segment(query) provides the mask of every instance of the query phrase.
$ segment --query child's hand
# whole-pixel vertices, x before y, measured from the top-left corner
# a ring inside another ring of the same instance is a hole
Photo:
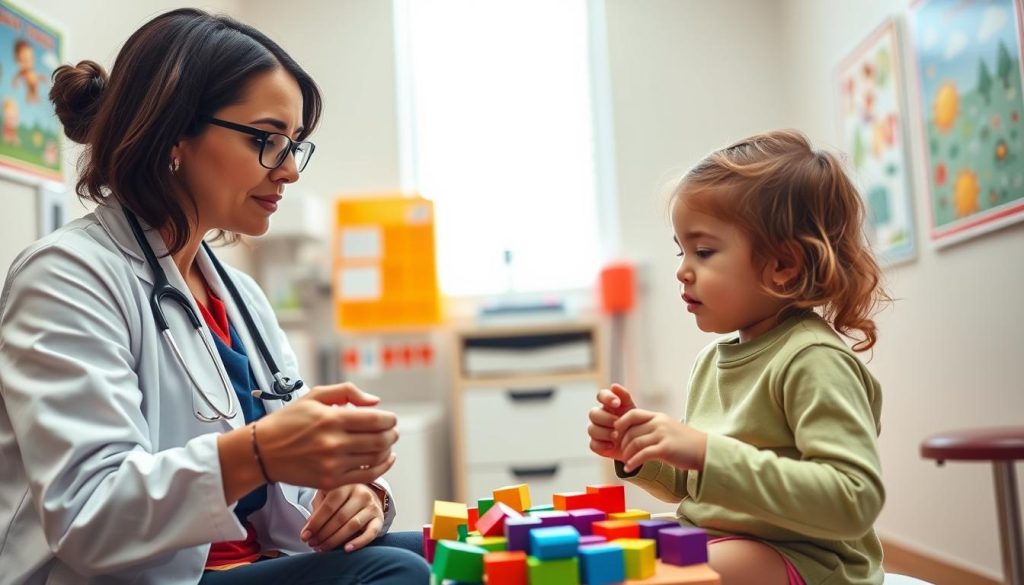
[[[603,409],[612,414],[617,418],[637,407],[630,394],[626,388],[619,384],[612,384],[611,388],[600,390],[597,396],[597,400],[602,405]]]
[[[590,444],[591,450],[601,456],[621,460],[621,452],[618,446],[617,435],[614,434],[614,425],[621,415],[635,408],[635,404],[628,390],[617,384],[613,384],[611,388],[599,390],[597,397],[600,406],[593,408],[589,413],[590,424],[588,426],[588,433],[591,439]]]
[[[629,473],[651,460],[660,460],[681,469],[702,469],[707,440],[706,434],[672,418],[665,414],[633,408],[614,422],[613,428],[619,439],[620,460],[624,462],[624,472]]]

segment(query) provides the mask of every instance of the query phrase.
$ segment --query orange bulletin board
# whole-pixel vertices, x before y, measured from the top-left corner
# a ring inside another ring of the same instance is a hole
[[[440,322],[440,307],[435,255],[433,202],[421,197],[400,195],[338,199],[335,209],[332,284],[332,293],[337,325],[340,330],[359,331],[429,326]]]

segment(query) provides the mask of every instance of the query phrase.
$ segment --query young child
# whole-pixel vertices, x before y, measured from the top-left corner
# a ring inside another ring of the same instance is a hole
[[[879,303],[891,300],[880,287],[880,272],[862,233],[864,210],[859,195],[834,155],[813,150],[802,133],[777,131],[747,139],[709,155],[686,175],[672,195],[672,222],[681,260],[676,274],[683,302],[702,331],[732,334],[710,345],[698,356],[690,380],[684,422],[665,414],[638,409],[628,390],[618,384],[599,392],[588,426],[592,451],[615,460],[617,474],[662,500],[678,504],[677,517],[682,524],[702,527],[710,533],[710,565],[722,575],[723,585],[863,585],[883,583],[881,546],[872,526],[885,500],[876,441],[880,428],[880,385],[853,353],[870,349],[878,338],[872,316]],[[836,332],[857,339],[852,352]]]

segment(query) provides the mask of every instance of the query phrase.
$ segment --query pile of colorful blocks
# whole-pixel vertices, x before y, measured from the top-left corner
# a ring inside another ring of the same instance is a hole
[[[647,511],[625,508],[624,486],[615,485],[586,486],[586,492],[556,493],[550,505],[532,506],[528,484],[520,484],[493,490],[493,497],[479,500],[475,508],[456,502],[435,501],[432,522],[424,526],[424,551],[436,583],[485,583],[492,585],[605,585],[632,580],[642,581],[655,576],[657,565],[679,566],[702,565],[707,562],[707,534],[699,529],[681,527],[675,520],[651,520]],[[680,583],[692,581],[659,581],[659,583]]]

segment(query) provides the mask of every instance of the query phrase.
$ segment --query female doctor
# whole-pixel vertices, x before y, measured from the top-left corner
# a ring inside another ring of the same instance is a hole
[[[10,267],[0,307],[0,583],[208,584],[235,583],[427,583],[429,574],[418,533],[385,534],[396,508],[381,477],[394,463],[395,415],[373,407],[379,400],[349,384],[302,389],[292,353],[266,299],[251,278],[220,263],[202,240],[209,231],[257,236],[265,232],[287,184],[296,181],[315,149],[306,139],[321,116],[321,98],[315,83],[278,45],[253,28],[224,17],[185,8],[157,16],[132,35],[121,50],[109,77],[92,61],[58,68],[50,95],[69,138],[87,146],[77,193],[98,203],[94,213],[73,222],[25,250]]]

